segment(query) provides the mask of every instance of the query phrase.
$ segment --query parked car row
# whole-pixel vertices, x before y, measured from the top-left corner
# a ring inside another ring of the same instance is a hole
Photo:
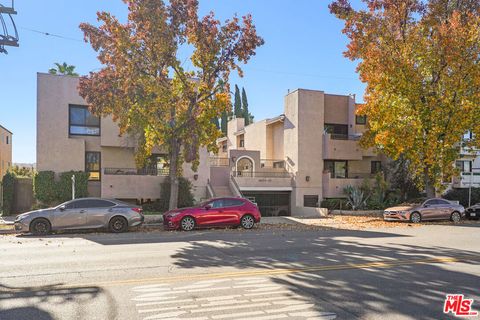
[[[141,207],[113,199],[91,198],[83,198],[66,202],[55,207],[32,211],[18,215],[14,222],[15,230],[19,233],[31,233],[37,235],[46,235],[53,231],[80,229],[107,229],[111,232],[118,233],[128,231],[129,228],[141,225],[145,219]],[[166,229],[178,229],[189,231],[199,228],[225,226],[242,227],[246,229],[250,229],[261,220],[261,215],[257,206],[247,199],[241,198],[215,198],[202,203],[196,207],[176,209],[166,212],[163,216],[164,225]]]

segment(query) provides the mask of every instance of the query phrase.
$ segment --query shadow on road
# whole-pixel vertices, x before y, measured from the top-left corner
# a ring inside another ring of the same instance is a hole
[[[72,319],[84,319],[84,306],[101,296],[106,296],[108,305],[104,306],[108,311],[109,319],[117,319],[117,310],[115,302],[106,291],[96,286],[82,287],[65,287],[61,284],[57,285],[34,287],[13,287],[0,284],[0,320],[18,320],[22,319],[49,320],[55,318],[47,311],[41,308],[44,304],[46,309],[53,304],[65,306],[70,303],[73,310],[70,314]]]

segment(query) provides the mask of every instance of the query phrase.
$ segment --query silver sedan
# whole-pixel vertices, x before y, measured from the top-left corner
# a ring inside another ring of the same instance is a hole
[[[137,226],[143,224],[144,218],[141,207],[136,206],[116,200],[111,199],[93,198],[83,198],[69,201],[52,208],[32,211],[18,215],[15,220],[14,224],[16,232],[25,233],[31,233],[37,235],[45,235],[52,231],[76,229],[83,229],[106,228],[110,231],[116,233],[127,231],[129,227]]]

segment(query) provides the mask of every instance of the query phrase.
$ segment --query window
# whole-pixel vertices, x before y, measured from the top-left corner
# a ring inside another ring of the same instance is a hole
[[[356,124],[361,125],[365,125],[366,123],[366,115],[356,115]]]
[[[212,201],[210,204],[212,208],[220,208],[224,207],[224,203],[223,205],[224,200],[220,199],[218,200]]]
[[[6,143],[8,146],[9,142],[9,135],[6,135]]]
[[[319,200],[319,196],[317,195],[304,195],[304,207],[318,207]]]
[[[223,152],[227,152],[227,145],[228,144],[224,143],[222,145],[222,150]]]
[[[89,180],[92,181],[98,181],[100,180],[101,160],[101,156],[100,152],[86,152],[85,155],[85,171],[90,173],[89,174]]]
[[[371,161],[371,173],[374,174],[375,174],[382,171],[382,165],[381,161]]]
[[[224,199],[223,202],[223,206],[225,207],[242,206],[244,204],[242,200],[236,199]]]
[[[331,178],[347,178],[348,176],[348,161],[339,161],[325,160],[324,163],[324,170],[328,170],[331,174]]]
[[[244,147],[244,139],[241,139],[239,145],[240,143],[240,147]]]
[[[329,134],[331,134],[331,138],[334,139],[348,139],[348,125],[344,124],[325,124],[324,127],[324,131]]]
[[[442,205],[449,205],[452,204],[448,201],[440,199],[438,199],[437,202],[437,204]]]
[[[470,173],[472,170],[472,161],[466,161],[458,160],[460,161],[456,161],[455,166],[463,173]]]
[[[89,111],[87,106],[69,105],[69,135],[83,135],[100,136],[100,118],[93,115]]]

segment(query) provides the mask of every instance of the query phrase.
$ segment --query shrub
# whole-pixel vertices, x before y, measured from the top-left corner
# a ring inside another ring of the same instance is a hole
[[[72,194],[71,179],[72,175],[75,175],[75,194],[76,198],[88,197],[88,180],[89,174],[85,172],[75,172],[73,171],[61,173],[57,182],[55,179],[55,173],[52,171],[42,171],[35,174],[33,184],[35,198],[43,204],[48,205],[55,205],[70,200]]]
[[[3,205],[2,210],[4,215],[9,215],[13,213],[14,197],[15,182],[16,178],[14,174],[11,172],[7,172],[3,178],[2,182],[3,190]]]
[[[38,172],[34,175],[33,184],[33,189],[35,198],[39,201],[45,204],[53,204],[56,199],[56,192],[55,173],[52,171],[42,171]]]
[[[351,209],[351,206],[349,205],[347,200],[343,198],[328,198],[330,199],[326,199],[322,200],[321,205],[322,208],[326,208],[330,210],[347,210]]]
[[[143,205],[143,210],[146,211],[160,212],[164,212],[168,211],[169,202],[170,194],[170,181],[161,184],[161,189],[160,200],[154,202],[148,203]],[[180,177],[179,180],[178,203],[178,208],[189,207],[193,206],[195,201],[192,192],[192,185],[190,181],[186,178]]]
[[[467,188],[462,188],[460,189],[452,189],[446,192],[443,197],[448,200],[452,200],[459,201],[460,204],[466,207],[468,206],[469,193],[469,189]],[[478,203],[480,203],[480,188],[472,188],[471,199],[471,203],[472,205]]]
[[[56,184],[57,193],[56,194],[57,198],[56,200],[61,203],[66,201],[71,200],[72,194],[72,181],[71,179],[72,175],[75,175],[75,198],[83,198],[88,196],[88,183],[89,173],[85,172],[77,172],[71,171],[61,173],[59,180]]]
[[[351,206],[353,210],[360,210],[365,208],[369,195],[362,188],[350,186],[348,186],[344,188],[344,192],[347,196],[347,200],[349,205]]]

